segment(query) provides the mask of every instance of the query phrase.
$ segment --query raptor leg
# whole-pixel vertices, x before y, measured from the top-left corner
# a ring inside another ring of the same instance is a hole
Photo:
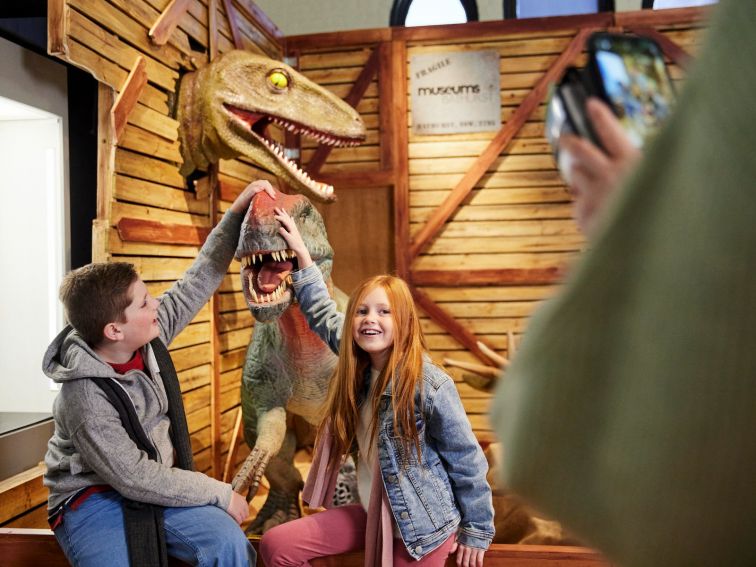
[[[261,534],[278,525],[300,517],[299,494],[303,486],[302,476],[293,463],[293,459],[296,448],[296,436],[292,430],[287,430],[283,444],[277,455],[271,458],[265,473],[270,485],[270,491],[267,499],[257,516],[247,529],[247,533],[254,534]]]
[[[233,489],[240,494],[245,494],[249,502],[257,492],[260,481],[272,457],[278,453],[283,443],[286,433],[286,413],[282,407],[277,407],[270,410],[259,413],[254,433],[259,432],[254,439],[254,444],[250,453],[232,482]],[[250,446],[250,437],[245,427],[245,439]],[[245,415],[245,425],[249,424]]]

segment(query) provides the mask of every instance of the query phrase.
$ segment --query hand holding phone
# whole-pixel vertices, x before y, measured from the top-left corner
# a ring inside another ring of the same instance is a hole
[[[568,68],[558,85],[554,88],[548,105],[546,123],[546,134],[557,155],[558,138],[565,133],[573,133],[590,140],[598,146],[602,146],[585,111],[585,102],[589,96],[597,96],[608,104],[620,121],[633,144],[640,148],[658,129],[670,113],[674,99],[674,88],[668,74],[660,48],[653,40],[637,36],[602,33],[595,33],[588,39],[589,62],[585,69]]]

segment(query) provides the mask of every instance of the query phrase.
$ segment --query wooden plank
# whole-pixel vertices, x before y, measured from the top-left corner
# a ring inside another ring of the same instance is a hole
[[[165,45],[181,19],[187,10],[192,0],[171,0],[168,5],[158,18],[150,29],[148,34],[152,41],[157,45]]]
[[[120,88],[128,76],[128,72],[121,67],[93,51],[87,46],[75,39],[69,43],[70,61],[75,61],[76,65],[91,73],[98,81],[115,89]],[[167,98],[165,93],[148,84],[141,92],[139,100],[142,104],[162,114],[168,112]]]
[[[456,254],[434,255],[422,255],[412,264],[415,270],[443,270],[448,269],[457,270],[494,269],[499,268],[503,269],[524,268],[532,269],[555,268],[563,269],[575,258],[575,252],[570,251],[566,252],[553,252],[494,254],[487,253],[479,254]]]
[[[543,235],[578,234],[579,230],[574,221],[570,220],[521,220],[519,221],[510,221],[505,223],[484,221],[469,222],[461,221],[449,223],[444,227],[441,235],[446,237],[455,238],[499,237]],[[420,225],[410,229],[419,228]]]
[[[179,188],[171,187],[156,183],[123,175],[115,175],[115,198],[137,204],[152,206],[184,213],[207,216],[207,203],[197,200],[194,194]],[[209,221],[201,224],[207,226]]]
[[[216,290],[210,300],[210,321],[212,330],[211,339],[211,368],[212,372],[210,404],[211,412],[211,456],[213,476],[217,477],[223,472],[221,458],[221,414],[222,410],[221,405],[220,383],[221,367],[221,353],[223,349],[219,328],[220,317],[219,294]],[[218,215],[219,195],[218,189],[219,181],[218,164],[212,164],[209,170],[209,174],[211,190],[209,202],[211,219]]]
[[[495,238],[460,239],[438,237],[425,252],[429,255],[470,254],[482,253],[487,254],[513,253],[548,252],[575,252],[581,250],[585,245],[585,238],[580,234],[572,235],[546,236],[530,236],[514,237],[505,239]]]
[[[209,60],[212,61],[218,56],[218,44],[219,38],[217,4],[217,0],[209,0],[207,12],[208,14],[208,27],[207,25],[208,40]]]
[[[477,188],[472,191],[463,203],[463,206],[480,206],[530,204],[563,203],[571,202],[571,198],[565,187],[561,184],[556,186],[522,187],[507,187]],[[410,194],[410,207],[434,207],[443,202],[450,189],[448,187],[442,190],[412,190]]]
[[[647,37],[657,42],[666,56],[677,65],[681,67],[687,67],[691,59],[691,55],[666,35],[652,28],[638,27],[625,28],[631,32],[641,36]]]
[[[111,255],[150,256],[196,258],[200,250],[199,246],[181,245],[157,244],[153,242],[142,242],[124,241],[120,237],[117,229],[111,228],[108,224],[107,229],[109,249]]]
[[[116,142],[118,142],[122,136],[129,116],[137,103],[147,83],[146,65],[144,57],[139,56],[136,60],[119,92],[112,109],[111,113]]]
[[[371,187],[385,187],[393,184],[395,175],[390,168],[385,170],[361,171],[335,172],[322,172],[318,175],[318,179],[322,182],[332,185],[338,190],[343,189],[355,189]]]
[[[180,174],[175,164],[165,162],[161,160],[151,158],[145,155],[135,153],[119,147],[115,155],[115,170],[117,173],[182,189],[185,187],[185,179]]]
[[[534,285],[559,283],[563,278],[562,268],[558,267],[548,267],[546,268],[527,268],[468,270],[413,270],[410,275],[410,279],[414,285],[444,286],[451,287],[469,285]]]
[[[47,488],[43,486],[42,479],[46,469],[44,463],[40,464],[0,482],[0,525],[29,509],[46,502],[48,493]]]
[[[358,102],[362,99],[368,86],[372,81],[379,69],[380,54],[380,50],[377,46],[373,51],[346,98],[344,99],[346,103],[355,108]],[[332,147],[321,144],[307,164],[307,170],[312,177],[316,176],[325,162],[331,152]]]
[[[431,317],[461,344],[471,352],[485,364],[491,364],[493,363],[478,346],[478,339],[473,333],[458,322],[453,316],[449,315],[446,311],[433,301],[423,292],[413,285],[410,285],[410,289],[415,300],[422,310]]]
[[[115,101],[115,95],[113,90],[107,86],[100,83],[98,87],[98,145],[97,178],[97,220],[106,223],[110,221],[114,193],[115,153],[116,144],[115,139],[114,125],[110,118],[110,112]],[[106,261],[108,252],[105,247],[107,240],[98,239],[96,242],[93,239],[93,261]],[[95,249],[95,242],[99,244]]]
[[[111,3],[98,0],[68,0],[69,5],[88,17],[97,22],[104,28],[111,31],[146,54],[151,56],[174,69],[187,68],[192,68],[187,47],[187,52],[183,53],[174,45],[170,43],[160,46],[153,44],[147,34],[147,26],[142,24],[131,16],[128,9],[122,11]],[[154,18],[154,14],[145,17]]]
[[[182,159],[180,155],[179,143],[169,141],[164,138],[153,133],[131,124],[127,124],[122,135],[119,139],[119,146],[133,151],[176,163],[181,163]]]
[[[172,69],[161,61],[149,56],[125,42],[116,34],[109,32],[98,24],[76,10],[69,10],[71,34],[74,39],[100,55],[115,63],[124,69],[130,69],[135,58],[140,56],[145,58],[147,76],[150,82],[170,92],[175,90],[179,75],[177,71]]]
[[[446,200],[431,217],[421,231],[416,234],[410,247],[409,256],[414,259],[423,250],[483,175],[499,156],[502,150],[524,123],[535,107],[539,105],[546,93],[547,88],[583,48],[586,39],[593,30],[582,28],[554,64],[543,76],[517,110],[515,114],[504,126],[481,155],[473,166],[464,176]]]
[[[476,186],[478,188],[501,187],[531,187],[564,186],[564,182],[561,178],[558,171],[554,170],[526,171],[491,172],[483,176]],[[452,189],[462,177],[457,174],[420,174],[410,176],[410,183],[413,193],[419,190]]]
[[[196,226],[190,225],[168,224],[154,221],[124,217],[117,222],[117,230],[122,240],[129,241],[174,244],[184,244],[198,246],[203,244],[210,232],[209,227]]]
[[[69,31],[68,26],[68,7],[65,0],[48,0],[47,29],[47,50],[50,55],[56,55],[66,59],[68,51],[67,43],[67,39]]]
[[[232,33],[234,47],[241,50],[244,46],[239,29],[238,20],[238,15],[233,7],[231,0],[223,0],[223,3],[229,27]]]
[[[172,142],[178,141],[178,122],[169,116],[160,113],[142,104],[138,104],[135,108],[130,117],[130,122],[135,125],[148,131],[156,134]]]
[[[284,38],[284,34],[269,17],[266,13],[262,10],[251,0],[237,0],[240,8],[245,14],[250,22],[251,22],[279,44],[283,42]]]
[[[497,220],[502,221],[511,220],[556,219],[572,219],[573,209],[572,203],[549,203],[543,204],[488,205],[480,206],[466,205],[455,211],[454,221],[482,221]],[[410,222],[415,223],[426,221],[435,209],[428,207],[413,207],[410,211]]]
[[[406,89],[408,80],[407,71],[407,44],[399,41],[391,41],[389,52],[381,61],[386,66],[380,70],[381,81],[387,80],[389,84],[381,87],[382,96],[390,95],[391,104],[386,104],[384,110],[390,109],[390,117],[382,120],[382,125],[390,125],[389,131],[381,131],[383,143],[387,145],[392,157],[392,169],[394,176],[394,254],[397,276],[407,279],[411,260],[407,253],[410,241],[409,230],[409,167],[408,144],[408,106]]]
[[[182,393],[183,392],[187,392],[196,388],[209,385],[211,380],[211,369],[209,364],[197,366],[178,373],[177,372]]]
[[[331,50],[335,48],[346,46],[352,48],[356,48],[357,46],[368,45],[392,40],[392,28],[379,28],[372,29],[354,30],[290,36],[286,37],[286,46],[288,50],[314,51],[326,49]]]
[[[684,24],[703,24],[710,18],[713,6],[703,6],[701,7],[693,7],[673,9],[655,10],[644,10],[628,12],[621,12],[614,14],[614,26],[627,28],[636,26],[645,27],[658,27],[667,25]]]

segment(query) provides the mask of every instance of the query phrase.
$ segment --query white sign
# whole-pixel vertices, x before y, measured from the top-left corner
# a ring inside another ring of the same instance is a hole
[[[410,62],[412,119],[412,130],[414,134],[444,134],[500,130],[501,124],[499,67],[499,55],[496,50],[464,51],[413,55]]]

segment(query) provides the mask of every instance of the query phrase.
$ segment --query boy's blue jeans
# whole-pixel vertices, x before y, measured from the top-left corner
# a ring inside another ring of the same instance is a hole
[[[189,564],[204,567],[246,567],[255,565],[256,554],[243,532],[229,514],[214,506],[164,508],[165,531],[168,554]],[[129,563],[121,505],[122,497],[115,491],[91,494],[76,510],[66,510],[62,524],[55,529],[55,535],[70,563],[75,567],[129,567]]]

